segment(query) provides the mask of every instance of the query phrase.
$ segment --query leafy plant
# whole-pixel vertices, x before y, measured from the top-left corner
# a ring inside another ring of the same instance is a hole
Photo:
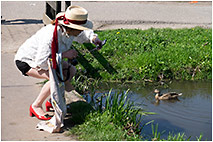
[[[152,139],[152,141],[190,141],[191,137],[190,135],[187,139],[187,136],[183,133],[172,134],[170,131],[166,139],[159,138],[161,137],[161,135],[166,131],[161,132],[158,132],[158,124],[154,125],[154,124],[151,125],[152,129],[152,136],[153,134]],[[197,139],[197,141],[201,141],[201,140],[203,136],[201,133],[199,137],[200,138],[196,137]]]
[[[105,94],[105,99],[104,101],[104,96],[101,96],[100,100],[98,101],[96,106],[96,110],[91,113],[86,117],[86,121],[82,124],[71,130],[71,132],[80,135],[80,139],[85,140],[85,137],[88,141],[88,136],[87,137],[84,135],[92,134],[91,138],[89,138],[89,140],[123,140],[139,140],[140,136],[139,134],[141,130],[140,131],[139,125],[141,121],[141,116],[147,114],[140,108],[134,106],[132,102],[130,102],[127,96],[128,90],[124,93],[120,94],[119,93],[111,94],[112,90],[107,94]]]
[[[99,88],[98,87],[99,80],[96,80],[92,78],[88,78],[88,77],[84,75],[80,75],[78,76],[74,76],[71,82],[72,84],[75,88],[75,90],[81,94],[85,94],[87,92],[91,92],[89,93],[94,94],[95,89]]]
[[[156,29],[152,28],[147,30],[132,29],[134,30],[124,29],[110,30],[100,31],[96,31],[99,35],[100,38],[108,40],[105,46],[99,51],[116,70],[119,73],[115,74],[109,74],[100,64],[90,53],[86,53],[86,58],[90,61],[91,65],[95,67],[102,77],[103,80],[120,81],[137,81],[146,80],[159,81],[159,75],[162,79],[193,80],[210,80],[212,77],[212,29],[207,29],[196,27],[197,28],[185,29]],[[83,52],[88,51],[82,46],[78,45]]]
[[[153,137],[152,140],[155,141],[159,141],[162,133],[163,132],[159,133],[158,130],[158,125],[157,123],[154,127],[153,123],[151,126],[152,128],[152,133]]]

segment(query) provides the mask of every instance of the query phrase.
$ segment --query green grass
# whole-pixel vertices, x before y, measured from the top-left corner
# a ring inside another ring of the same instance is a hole
[[[128,140],[135,141],[142,141],[140,140],[146,141],[150,140],[165,141],[189,141],[191,137],[187,137],[184,133],[180,133],[174,134],[169,132],[169,133],[166,139],[160,136],[164,133],[158,131],[158,124],[154,126],[153,124],[151,125],[152,129],[152,136],[144,134],[141,135],[141,132],[144,127],[155,121],[153,120],[144,124],[141,118],[146,115],[150,115],[155,113],[147,112],[140,107],[136,107],[134,103],[129,100],[127,94],[128,94],[128,90],[124,93],[118,93],[112,94],[112,89],[108,93],[95,96],[95,91],[98,85],[98,81],[93,80],[88,78],[84,76],[80,76],[79,78],[73,80],[73,85],[80,88],[77,89],[83,89],[83,93],[85,90],[85,88],[90,88],[86,91],[89,91],[92,99],[90,104],[83,102],[79,102],[70,104],[68,111],[72,116],[68,123],[72,123],[70,124],[75,126],[70,129],[70,134],[77,135],[79,140],[90,141],[124,141]],[[202,139],[202,135],[197,137],[197,141]],[[89,80],[90,83],[86,82]]]
[[[107,94],[103,95],[100,99],[96,97],[95,107],[93,103],[93,110],[89,104],[85,104],[82,106],[76,105],[76,104],[69,107],[76,112],[82,112],[72,115],[73,112],[72,110],[67,111],[73,116],[72,120],[70,120],[72,123],[75,122],[74,126],[69,131],[70,135],[71,134],[77,135],[79,140],[88,141],[151,141],[149,140],[156,141],[190,141],[191,136],[187,137],[184,133],[180,133],[174,134],[169,132],[167,138],[160,138],[164,132],[158,132],[158,124],[153,125],[154,120],[144,124],[141,118],[145,115],[154,114],[152,113],[146,112],[142,109],[137,107],[131,102],[127,99],[127,95],[128,91],[126,93],[118,94],[120,93],[112,94],[111,95],[111,91]],[[142,129],[151,123],[152,132],[152,136],[151,136],[145,134],[141,135]],[[202,134],[198,137],[196,137],[197,141],[201,141],[203,136]],[[141,128],[140,124],[144,125]]]
[[[116,70],[118,74],[109,74],[90,53],[86,53],[85,56],[99,73],[102,77],[102,81],[146,81],[144,80],[158,81],[160,75],[163,79],[176,80],[212,80],[212,29],[205,29],[197,27],[196,28],[186,29],[164,29],[132,30],[120,29],[116,30],[96,31],[101,39],[108,39],[107,44],[99,51],[109,62]],[[135,140],[184,141],[190,140],[191,137],[187,137],[184,133],[173,134],[169,133],[167,139],[161,139],[161,132],[158,132],[158,126],[152,126],[153,134],[152,138],[148,139],[145,139],[140,136],[141,129],[139,126],[140,121],[136,121],[138,116],[139,115],[144,116],[145,111],[140,108],[135,107],[133,103],[129,101],[125,94],[111,94],[109,91],[109,94],[104,94],[91,103],[92,107],[91,111],[86,110],[83,114],[83,117],[76,115],[76,121],[80,117],[81,122],[71,128],[70,133],[74,134],[79,136],[79,140],[96,141],[116,141]],[[82,93],[89,92],[93,97],[98,83],[93,79],[84,76],[85,72],[82,66],[78,64],[77,68],[81,71],[73,81],[73,85]],[[83,52],[88,52],[82,45],[75,45]],[[203,135],[200,135],[196,140],[201,140]],[[143,125],[147,125],[150,123],[142,124]]]
[[[163,79],[190,80],[210,80],[212,77],[212,29],[205,29],[197,27],[196,28],[186,29],[154,29],[142,30],[136,29],[132,30],[122,29],[115,30],[97,31],[98,34],[101,39],[107,39],[106,45],[99,51],[109,62],[117,71],[117,74],[111,74],[107,73],[105,69],[99,64],[97,60],[88,53],[85,56],[90,62],[98,71],[102,77],[103,80],[114,81],[135,81],[150,80],[155,81],[159,79],[159,75],[163,76]],[[77,45],[81,50],[85,51],[86,49],[81,45]]]
[[[97,113],[92,113],[87,117],[86,122],[81,125],[78,125],[78,126],[71,129],[70,132],[74,134],[79,136],[79,140],[94,141],[115,141],[126,140],[126,135],[123,131],[121,127],[117,127],[113,125],[113,124],[110,120],[111,116],[106,112],[102,114],[95,112]]]
[[[139,125],[141,123],[141,119],[143,115],[146,115],[150,113],[146,112],[140,108],[135,106],[132,101],[131,103],[127,97],[128,90],[124,93],[119,93],[111,94],[111,90],[108,94],[105,94],[100,97],[95,99],[99,101],[96,101],[94,107],[96,109],[86,116],[85,121],[83,124],[75,126],[75,127],[70,130],[70,133],[77,135],[78,135],[80,140],[99,141],[107,141],[128,140],[141,140],[140,132],[141,132]]]
[[[140,140],[147,141],[153,140],[158,141],[188,141],[192,138],[187,136],[183,133],[179,133],[175,134],[169,132],[167,138],[160,138],[164,132],[158,132],[158,124],[154,126],[153,124],[154,120],[144,124],[141,118],[145,117],[145,115],[151,115],[155,113],[147,112],[140,107],[136,107],[134,103],[129,100],[127,94],[128,94],[128,90],[124,93],[118,93],[113,94],[111,90],[107,93],[95,96],[95,91],[99,85],[98,81],[88,78],[86,76],[82,76],[73,79],[73,85],[83,92],[90,92],[91,97],[93,98],[89,104],[84,102],[79,102],[73,103],[69,105],[68,113],[72,116],[69,120],[70,125],[73,126],[69,131],[71,135],[72,134],[77,135],[79,140],[88,141],[142,141]],[[144,134],[141,134],[142,129],[150,125],[151,123],[152,130],[152,136]],[[203,136],[202,134],[198,137],[196,137],[199,142]]]
[[[161,138],[161,136],[163,132],[158,132],[158,124],[154,125],[153,124],[151,125],[152,129],[152,136],[151,140],[154,141],[190,141],[191,137],[192,136],[187,137],[184,133],[181,133],[173,134],[169,132],[169,133],[166,139]],[[199,137],[196,137],[196,139],[197,141],[201,141],[203,136],[201,133]]]

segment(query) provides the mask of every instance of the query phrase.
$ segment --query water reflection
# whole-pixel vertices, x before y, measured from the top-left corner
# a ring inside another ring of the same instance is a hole
[[[191,140],[196,140],[195,136],[199,136],[202,132],[203,138],[208,140],[212,140],[212,81],[201,81],[197,82],[189,81],[182,81],[180,82],[172,82],[167,89],[159,86],[145,86],[138,84],[124,84],[126,85],[118,84],[108,84],[108,88],[101,88],[105,90],[112,88],[122,90],[127,90],[129,87],[131,91],[130,91],[129,95],[131,100],[135,102],[136,104],[141,106],[148,111],[158,113],[155,115],[150,115],[144,119],[144,123],[154,120],[155,124],[159,123],[159,130],[166,130],[166,133],[164,133],[163,137],[167,136],[169,131],[172,132],[177,133],[179,132],[184,133],[188,136],[192,136]],[[155,102],[157,101],[154,98],[155,95],[153,91],[157,87],[162,93],[171,92],[184,93],[178,100],[168,100]],[[151,125],[144,127],[143,131],[148,134],[151,134]]]

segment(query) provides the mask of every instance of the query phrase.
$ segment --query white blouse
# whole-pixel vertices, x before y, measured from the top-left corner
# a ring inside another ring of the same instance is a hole
[[[44,26],[31,37],[23,43],[16,53],[14,61],[15,60],[20,60],[20,61],[28,63],[30,67],[35,68],[41,69],[48,70],[48,66],[47,61],[48,58],[51,54],[51,45],[53,37],[54,27],[56,26],[49,24],[51,25]],[[58,32],[58,44],[59,50],[60,52],[64,52],[70,49],[71,46],[73,41],[77,41],[79,43],[91,42],[92,44],[92,39],[98,35],[94,33],[93,30],[86,30],[80,33],[77,37],[71,36],[67,37],[60,27],[58,26],[57,30]]]

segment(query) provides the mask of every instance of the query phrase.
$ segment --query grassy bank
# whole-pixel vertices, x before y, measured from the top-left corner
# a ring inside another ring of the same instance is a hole
[[[71,106],[69,111],[67,112],[71,113],[73,120],[69,120],[78,124],[71,128],[69,132],[72,134],[77,135],[79,140],[88,141],[148,141],[152,140],[157,141],[188,141],[192,138],[189,136],[188,138],[184,133],[180,133],[174,134],[169,132],[168,137],[166,138],[160,138],[163,133],[158,131],[158,125],[153,125],[154,120],[147,123],[143,123],[143,118],[147,115],[152,115],[155,113],[147,112],[140,107],[136,107],[135,104],[128,99],[128,91],[122,93],[118,93],[112,94],[110,90],[108,94],[104,94],[97,96],[93,96],[94,98],[89,104],[82,106],[82,104],[78,106]],[[144,126],[148,126],[152,127],[152,135],[146,134],[142,134],[141,132]],[[196,137],[197,141],[202,139],[202,135],[198,136],[200,137]],[[78,112],[77,116],[75,112],[73,116],[72,113],[73,111]],[[81,111],[82,115],[79,113]]]
[[[92,141],[96,141],[129,140],[140,140],[140,129],[139,127],[140,121],[136,121],[137,119],[140,120],[140,118],[144,115],[149,114],[140,108],[135,107],[133,103],[128,100],[127,96],[127,92],[121,94],[117,93],[115,94],[111,94],[111,90],[108,94],[103,94],[100,96],[96,96],[94,100],[90,102],[91,106],[93,106],[93,108],[89,114],[85,117],[85,122],[83,122],[83,124],[76,126],[69,131],[73,134],[78,135],[80,140]]]
[[[96,31],[101,39],[108,39],[107,44],[99,51],[109,62],[115,69],[119,73],[115,74],[110,74],[106,72],[106,71],[90,53],[86,53],[85,57],[89,60],[92,65],[96,68],[104,80],[113,81],[140,81],[147,80],[156,81],[160,79],[193,80],[208,80],[212,78],[212,29],[205,29],[197,27],[198,28],[184,29],[155,29],[141,30],[137,29],[133,30],[121,29],[116,30]],[[84,46],[77,45],[84,53],[85,51]]]
[[[85,52],[85,57],[99,73],[102,77],[102,81],[148,81],[153,82],[161,80],[174,80],[210,80],[212,77],[212,29],[197,28],[187,29],[159,29],[137,30],[131,30],[121,29],[115,30],[97,31],[101,39],[107,39],[107,44],[99,51],[114,68],[117,72],[117,74],[109,74],[87,50],[83,45],[77,45],[83,54]],[[180,133],[174,135],[170,133],[167,139],[162,139],[161,134],[156,126],[151,125],[151,123],[147,124],[140,123],[138,117],[140,116],[144,117],[145,111],[140,108],[134,108],[135,105],[128,101],[126,94],[121,95],[115,94],[111,95],[110,93],[106,95],[98,98],[90,105],[94,108],[87,112],[79,125],[75,125],[75,127],[71,128],[70,133],[78,135],[80,140],[99,141],[120,140],[156,140],[179,141],[190,140],[190,137]],[[94,80],[93,81],[85,77],[77,75],[76,79],[73,82],[79,93],[83,93],[88,92],[92,95],[96,88],[94,85],[98,83]],[[150,125],[152,128],[152,136],[141,137],[141,129],[146,125]],[[79,64],[77,67],[80,75],[85,74],[83,67]],[[202,136],[201,134],[196,140],[201,140]]]

